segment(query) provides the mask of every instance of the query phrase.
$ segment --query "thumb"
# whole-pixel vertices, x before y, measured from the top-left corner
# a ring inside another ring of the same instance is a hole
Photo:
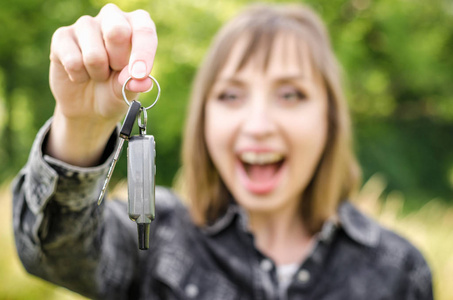
[[[148,91],[152,85],[152,80],[148,76],[146,69],[146,65],[141,61],[137,61],[132,63],[131,72],[129,72],[129,66],[125,66],[119,74],[118,81],[122,87],[126,81],[130,77],[134,77],[127,83],[126,90],[136,93]],[[139,77],[141,79],[135,79]]]

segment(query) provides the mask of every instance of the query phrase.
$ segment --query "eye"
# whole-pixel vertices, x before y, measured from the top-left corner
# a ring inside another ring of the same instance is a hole
[[[307,98],[306,94],[301,90],[298,88],[291,85],[286,85],[279,88],[278,88],[277,92],[277,96],[279,100],[289,103],[292,103],[304,100]]]
[[[241,88],[237,87],[228,87],[218,93],[217,99],[223,102],[236,102],[242,98],[243,98],[244,94],[244,93]]]
[[[238,97],[237,93],[227,92],[222,92],[218,97],[219,100],[226,101],[233,101],[237,99],[238,99]]]

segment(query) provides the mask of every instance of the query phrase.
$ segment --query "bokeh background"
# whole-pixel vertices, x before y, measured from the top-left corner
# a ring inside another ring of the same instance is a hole
[[[322,16],[330,32],[333,46],[343,67],[345,87],[354,123],[356,153],[362,166],[364,183],[357,202],[362,209],[385,225],[405,236],[422,250],[433,270],[436,299],[453,300],[453,16],[453,2],[449,0],[304,0]],[[0,149],[0,299],[77,299],[81,296],[26,274],[19,262],[15,252],[11,224],[11,198],[9,186],[13,178],[25,163],[34,137],[41,125],[52,115],[54,103],[48,85],[49,47],[52,34],[58,27],[73,24],[82,14],[95,15],[107,1],[95,0],[3,0],[0,11]],[[163,91],[158,105],[150,111],[148,130],[156,137],[158,158],[157,184],[170,186],[180,164],[179,153],[183,123],[191,84],[195,71],[218,28],[252,1],[172,0],[118,0],[113,2],[126,11],[142,8],[149,11],[156,24],[159,37],[159,46],[152,74],[158,79]],[[114,174],[113,184],[120,183],[126,174],[125,158],[120,160]],[[153,93],[141,96],[142,102],[152,101]]]

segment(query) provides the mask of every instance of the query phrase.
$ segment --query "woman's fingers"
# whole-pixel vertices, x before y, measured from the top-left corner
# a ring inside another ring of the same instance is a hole
[[[89,79],[89,75],[84,65],[82,54],[76,41],[71,27],[62,27],[55,32],[52,38],[50,59],[64,68],[64,70],[71,81],[78,83],[84,82]]]
[[[135,92],[142,92],[150,89],[152,82],[147,76],[150,74],[152,68],[157,46],[157,38],[155,25],[148,13],[143,10],[139,10],[129,13],[124,13],[115,4],[106,4],[96,18],[99,19],[105,46],[108,55],[110,68],[117,71],[122,70],[119,79],[121,84],[131,75],[134,79],[128,85],[128,89]]]
[[[110,68],[116,71],[121,71],[128,64],[131,50],[132,29],[124,13],[114,4],[106,4],[101,10],[96,19],[98,19],[101,25],[102,34],[106,50],[108,55]]]
[[[152,82],[147,76],[150,74],[153,64],[158,42],[157,39],[156,29],[154,23],[147,12],[143,10],[136,10],[136,11],[126,14],[132,29],[132,35],[131,54],[129,59],[128,70],[129,75],[135,78],[128,85],[128,89],[135,92],[142,92],[150,89]],[[119,79],[123,81],[123,71]]]
[[[132,43],[131,56],[129,62],[129,71],[132,77],[137,78],[135,79],[145,78],[151,71],[157,47],[157,38],[156,29],[154,23],[147,12],[143,10],[137,10],[128,14],[127,15],[132,28]]]
[[[145,92],[151,89],[152,84],[152,80],[150,78],[146,77],[143,79],[138,79],[140,80],[133,79],[128,82],[127,86],[127,90],[136,93]],[[129,72],[127,67],[121,71],[121,72],[118,78],[118,82],[122,85],[130,76]]]
[[[151,71],[157,47],[157,37],[155,25],[147,12],[141,9],[130,13],[125,13],[112,3],[103,7],[97,17],[82,16],[74,25],[57,30],[54,36],[51,58],[61,63],[71,80],[75,82],[83,82],[91,79],[96,82],[109,80],[112,71],[120,71],[119,81],[121,85],[130,75],[134,78],[128,85],[128,89],[134,92],[142,92],[150,89],[152,82],[147,76]]]
[[[88,16],[84,16],[79,18],[74,27],[75,35],[81,52],[83,57],[83,63],[91,79],[95,81],[106,81],[109,77],[110,73],[109,66],[109,61],[100,28],[100,24],[92,17]]]

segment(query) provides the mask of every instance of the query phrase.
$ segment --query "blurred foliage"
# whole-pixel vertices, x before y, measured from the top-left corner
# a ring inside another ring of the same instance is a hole
[[[330,31],[333,45],[344,70],[345,84],[355,127],[357,152],[362,165],[365,179],[377,171],[382,172],[389,180],[389,188],[400,190],[410,197],[415,208],[428,199],[437,197],[450,202],[453,185],[453,155],[450,134],[453,129],[453,55],[453,2],[446,0],[351,0],[307,0],[309,4],[323,17]],[[83,14],[95,15],[106,2],[99,0],[6,0],[0,11],[0,27],[4,28],[0,41],[0,135],[2,142],[0,148],[0,182],[13,176],[25,162],[34,137],[38,129],[52,114],[54,103],[48,87],[49,46],[52,34],[58,27],[72,24]],[[157,26],[159,37],[159,47],[153,72],[160,82],[163,92],[161,101],[150,113],[149,130],[156,136],[158,159],[157,184],[171,185],[172,179],[180,164],[179,153],[183,122],[193,76],[216,30],[250,1],[131,0],[113,1],[126,11],[142,8],[150,12]],[[126,175],[125,159],[121,159],[114,177],[117,181]],[[152,101],[153,93],[142,95],[142,101]]]
[[[389,179],[389,188],[400,190],[410,197],[415,207],[432,198],[439,198],[450,202],[453,185],[453,155],[450,134],[453,129],[453,55],[453,2],[446,0],[351,0],[306,0],[324,19],[330,31],[333,45],[344,70],[345,84],[355,126],[357,154],[362,165],[365,180],[379,170]],[[0,41],[0,136],[2,140],[0,148],[0,182],[13,176],[25,162],[34,137],[38,129],[52,114],[54,103],[48,87],[49,46],[52,34],[58,27],[73,24],[82,14],[94,15],[108,1],[94,0],[6,0],[0,11],[0,27],[4,28]],[[213,36],[220,26],[251,1],[132,0],[112,1],[127,11],[142,8],[150,12],[157,26],[159,37],[159,47],[153,72],[160,82],[163,92],[161,101],[150,113],[149,131],[156,136],[158,159],[157,184],[170,185],[180,163],[179,152],[183,122],[193,76]],[[125,159],[121,159],[113,178],[117,180],[126,175]],[[152,101],[153,93],[142,95],[142,102]]]

